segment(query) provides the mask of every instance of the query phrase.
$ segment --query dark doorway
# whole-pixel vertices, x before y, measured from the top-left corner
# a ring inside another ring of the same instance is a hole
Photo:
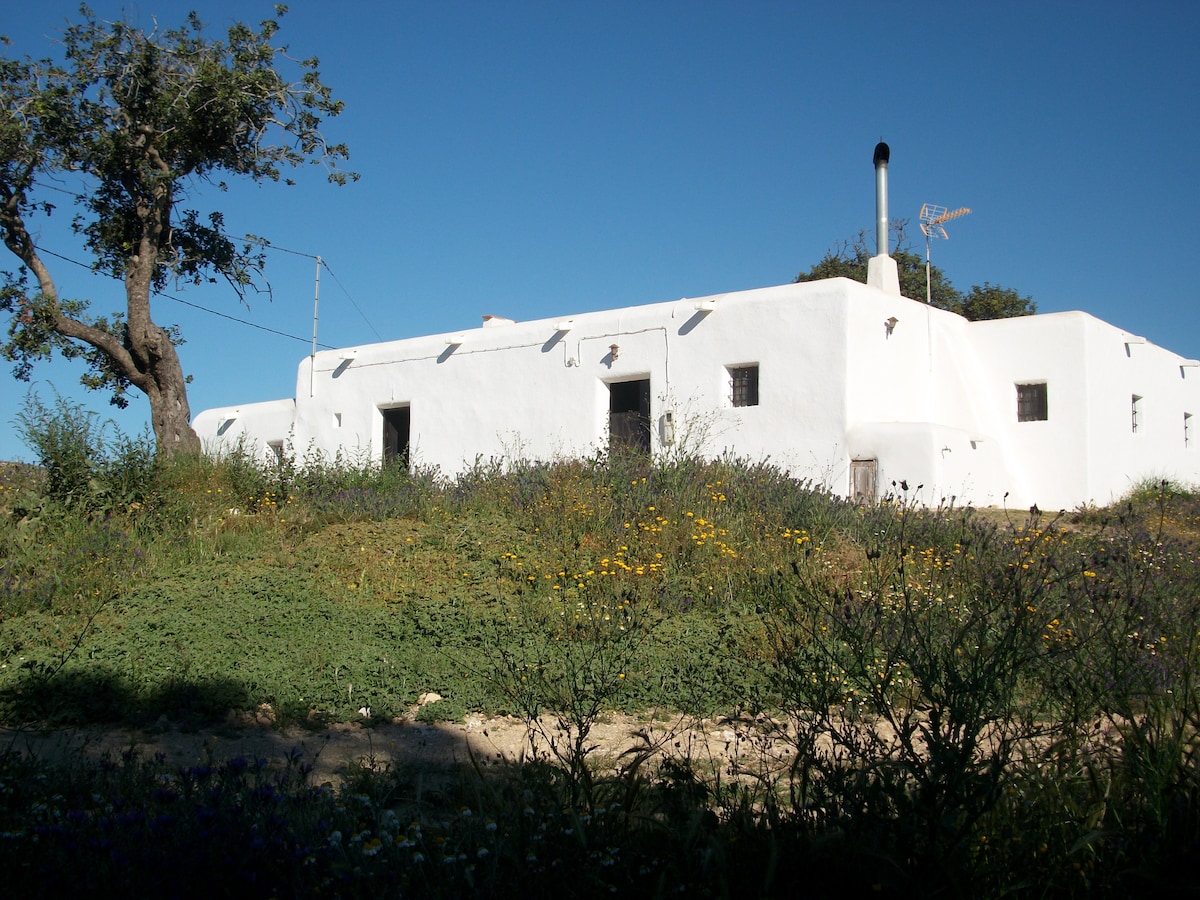
[[[610,397],[609,424],[610,439],[609,444],[610,453],[622,452],[649,455],[651,446],[650,396],[650,379],[609,383]]]
[[[383,465],[397,464],[407,468],[409,463],[410,423],[410,406],[380,409],[383,419]]]

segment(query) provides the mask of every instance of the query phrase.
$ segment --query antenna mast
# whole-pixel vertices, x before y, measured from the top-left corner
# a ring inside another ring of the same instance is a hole
[[[317,350],[318,318],[320,280],[320,274],[322,263],[322,258],[318,254],[315,258],[316,262],[314,297],[313,328],[312,347],[310,365],[310,396],[313,396],[315,372],[315,357]]]
[[[970,213],[972,209],[964,207],[949,212],[945,207],[926,203],[922,207],[919,215],[920,227],[926,239],[926,256],[927,306],[931,301],[931,283],[930,268],[931,242],[933,238],[948,239],[948,235],[944,227],[944,223]]]

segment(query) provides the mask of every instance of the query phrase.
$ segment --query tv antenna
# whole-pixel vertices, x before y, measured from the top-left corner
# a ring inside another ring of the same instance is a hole
[[[938,238],[949,239],[943,223],[971,213],[971,209],[964,207],[951,211],[947,211],[946,207],[926,203],[922,206],[919,216],[920,228],[926,239],[926,258],[927,304],[931,303],[930,264],[931,239]]]

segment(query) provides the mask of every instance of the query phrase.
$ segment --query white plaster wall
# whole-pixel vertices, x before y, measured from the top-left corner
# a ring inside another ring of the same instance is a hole
[[[411,454],[414,462],[436,464],[450,475],[479,458],[541,458],[588,453],[605,446],[609,404],[608,383],[650,377],[655,448],[714,455],[727,452],[757,460],[769,456],[798,475],[825,476],[844,458],[845,290],[842,284],[790,285],[705,298],[714,309],[700,312],[692,300],[574,316],[570,330],[559,330],[560,318],[466,330],[452,346],[444,335],[320,353],[301,364],[297,381],[296,447],[328,453],[352,447],[378,460],[382,433],[381,406],[409,405],[411,409]],[[728,366],[758,364],[760,371],[760,406],[734,409],[730,403]],[[662,416],[668,409],[674,413],[676,445],[665,449],[659,442]]]
[[[1144,480],[1164,478],[1187,483],[1200,484],[1200,455],[1184,444],[1183,413],[1200,408],[1200,368],[1181,365],[1187,360],[1152,344],[1135,342],[1141,339],[1087,315],[1083,325],[1091,359],[1090,396],[1091,405],[1089,444],[1093,446],[1091,500],[1101,504],[1113,501]],[[1133,432],[1132,395],[1142,396],[1138,430]]]
[[[925,303],[870,290],[852,283],[849,291],[848,372],[847,404],[849,427],[848,447],[850,458],[877,459],[880,493],[893,491],[893,484],[908,483],[907,497],[929,504],[975,502],[994,503],[998,485],[1004,482],[1004,457],[997,441],[984,439],[991,424],[988,404],[979,402],[987,379],[975,360],[968,333],[971,324],[960,316],[930,307]]]
[[[1124,344],[1132,335],[1081,312],[1067,312],[972,324],[972,337],[982,365],[993,374],[989,392],[1004,418],[997,424],[1015,475],[1009,505],[1037,505],[1046,510],[1072,507],[1085,503],[1108,504],[1145,477],[1167,477],[1186,483],[1200,483],[1200,455],[1183,447],[1182,413],[1200,405],[1200,370],[1183,367],[1184,359],[1152,344]],[[1016,422],[1015,383],[1045,380],[1048,385],[1049,419],[1044,422]],[[1143,429],[1132,433],[1131,394],[1144,395]]]
[[[268,441],[288,440],[293,452],[376,462],[382,457],[383,408],[411,407],[410,459],[454,474],[477,459],[544,459],[591,454],[606,444],[610,382],[650,378],[654,450],[769,459],[799,477],[812,478],[845,494],[851,459],[877,459],[880,492],[905,479],[919,501],[1051,509],[1112,500],[1140,478],[1160,476],[1200,484],[1200,433],[1183,448],[1183,411],[1200,414],[1200,368],[1152,344],[1125,344],[1127,334],[1080,312],[976,323],[842,278],[585,314],[562,318],[467,329],[458,334],[423,337],[319,353],[300,362],[294,399],[204,411],[194,424],[210,453],[248,438],[265,450]],[[1015,384],[1036,381],[1048,382],[1049,421],[1017,423]],[[759,365],[759,406],[732,408],[727,366]],[[1131,434],[1131,393],[1144,396],[1143,431]],[[676,443],[660,445],[662,417],[674,413]]]
[[[296,402],[288,399],[238,405],[203,411],[194,418],[192,425],[200,438],[205,453],[217,456],[232,449],[240,447],[265,460],[273,459],[275,453],[270,447],[270,443],[290,444],[296,416]]]
[[[778,287],[721,296],[715,303],[716,309],[673,345],[672,394],[685,422],[690,420],[711,431],[701,450],[711,456],[727,453],[757,461],[767,458],[796,475],[841,489],[845,476],[846,317],[848,308],[843,284],[830,282]],[[760,405],[732,408],[727,367],[758,364]]]
[[[1088,440],[1089,406],[1087,392],[1089,363],[1079,313],[1062,313],[971,324],[971,339],[982,368],[989,374],[983,393],[995,416],[988,433],[1000,442],[1009,461],[1009,484],[1002,485],[1001,502],[1012,508],[1034,506],[1049,510],[1077,505],[1088,493],[1092,449]],[[1047,383],[1048,420],[1017,422],[1017,383]]]

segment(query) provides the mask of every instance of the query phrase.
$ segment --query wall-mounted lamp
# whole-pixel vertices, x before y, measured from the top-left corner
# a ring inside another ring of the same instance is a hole
[[[884,321],[886,335],[891,336],[898,321],[898,317],[892,316]]]
[[[452,347],[462,345],[465,339],[464,335],[460,334],[453,334],[446,338],[446,345]]]
[[[695,302],[694,309],[701,312],[711,312],[715,310],[716,306],[715,300],[711,299],[706,299]]]
[[[615,343],[609,346],[611,359],[616,360],[619,354],[619,345]]]
[[[566,319],[558,322],[555,326],[558,332],[570,332],[574,327],[574,320],[570,319]]]

